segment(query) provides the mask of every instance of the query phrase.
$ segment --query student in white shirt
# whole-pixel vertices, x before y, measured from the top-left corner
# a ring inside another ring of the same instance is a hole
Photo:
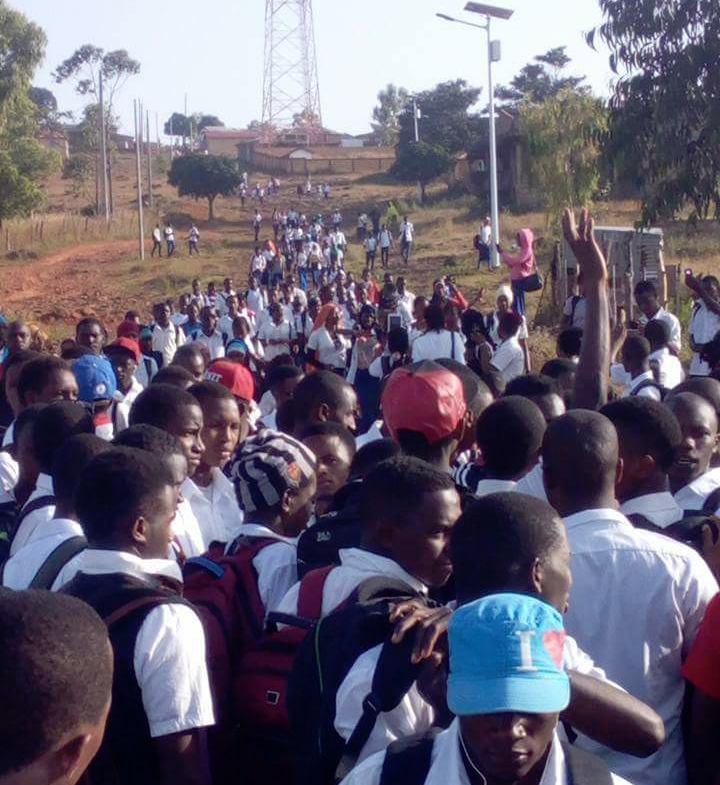
[[[707,497],[720,485],[720,468],[711,468],[711,461],[717,455],[719,438],[718,432],[718,416],[716,410],[707,400],[692,392],[681,392],[670,396],[665,403],[676,417],[682,432],[682,440],[676,449],[673,461],[669,469],[670,488],[679,507],[684,510],[701,510]]]
[[[113,367],[117,382],[117,386],[111,411],[111,418],[115,433],[128,427],[130,409],[134,401],[144,388],[134,376],[137,369],[140,356],[139,344],[130,338],[119,338],[105,348],[105,354]]]
[[[218,320],[217,310],[211,306],[204,306],[201,311],[200,315],[200,319],[202,326],[202,330],[192,334],[190,340],[199,344],[207,348],[211,360],[225,357],[224,339],[222,333],[217,330]]]
[[[662,529],[680,520],[684,514],[670,492],[667,474],[682,438],[681,429],[673,413],[665,406],[651,399],[639,397],[631,397],[610,402],[600,412],[611,421],[617,430],[623,469],[622,475],[616,483],[616,492],[621,510],[636,526],[644,523],[642,519],[646,519],[653,525]]]
[[[115,448],[94,458],[84,470],[77,486],[77,514],[90,545],[64,569],[59,578],[65,592],[85,600],[104,617],[122,608],[143,592],[147,599],[135,627],[108,627],[117,662],[128,667],[115,669],[113,684],[113,698],[107,730],[100,752],[88,772],[93,781],[155,782],[161,785],[210,781],[204,729],[215,723],[205,655],[205,638],[201,622],[195,611],[181,599],[179,592],[160,589],[159,575],[179,586],[182,579],[178,565],[165,557],[172,538],[172,523],[178,499],[169,471],[146,452],[129,448]],[[141,711],[141,721],[130,721]]]
[[[657,291],[654,283],[649,280],[640,281],[635,287],[634,295],[637,305],[641,312],[639,322],[642,328],[652,319],[659,319],[667,323],[670,331],[669,347],[674,353],[679,354],[681,350],[681,326],[677,317],[663,308],[659,305]]]
[[[633,782],[662,782],[671,785],[684,785],[686,778],[681,726],[685,686],[681,668],[683,659],[691,645],[710,599],[719,587],[701,556],[685,545],[661,535],[635,528],[617,508],[615,491],[619,455],[618,438],[612,423],[601,414],[577,409],[549,424],[543,444],[544,481],[549,501],[564,518],[570,545],[573,582],[566,622],[567,630],[612,680],[658,711],[664,723],[668,739],[655,754],[643,759],[598,749],[612,770]]]
[[[6,563],[2,572],[2,585],[10,589],[19,590],[30,588],[51,589],[62,567],[87,546],[84,533],[77,519],[74,504],[75,489],[83,469],[94,457],[110,449],[109,443],[93,434],[78,434],[67,439],[57,451],[52,468],[52,485],[56,500],[54,516],[44,528],[42,535],[21,547]],[[66,553],[59,552],[54,558],[55,564],[47,566],[47,577],[38,576],[39,571],[60,546],[72,539],[74,544],[66,546]]]
[[[203,428],[201,432],[203,451],[201,460],[192,477],[187,479],[183,485],[183,496],[189,503],[200,525],[206,549],[213,541],[226,544],[234,539],[242,522],[242,516],[232,483],[224,476],[222,470],[232,456],[239,441],[244,441],[249,431],[248,411],[243,410],[242,417],[238,403],[232,392],[221,384],[211,381],[204,381],[194,385],[188,390],[198,401],[203,413]]]
[[[483,457],[484,476],[473,491],[478,497],[497,492],[514,490],[518,480],[529,472],[537,463],[546,426],[546,421],[539,407],[527,398],[511,395],[500,399],[484,410],[479,416],[476,427],[477,444]]]
[[[444,312],[441,306],[434,304],[429,304],[425,310],[424,317],[427,327],[426,331],[412,341],[412,359],[414,363],[423,360],[433,360],[444,358],[452,359],[464,365],[466,364],[464,353],[464,342],[460,334],[456,331],[451,331],[446,329]]]
[[[151,253],[151,257],[155,257],[154,256],[157,249],[159,257],[162,257],[162,234],[159,223],[157,224],[152,233],[153,247]]]
[[[200,463],[204,447],[201,436],[203,424],[202,411],[196,399],[185,390],[170,385],[154,384],[138,396],[130,414],[130,432],[135,425],[149,425],[164,431],[177,440],[185,461],[182,467],[175,460],[172,469],[178,494],[186,478],[195,472]],[[203,554],[207,550],[200,526],[187,500],[183,499],[178,505],[173,525],[174,541],[172,546],[179,561]],[[153,447],[155,451],[162,449],[167,453],[172,447],[165,445]],[[119,444],[124,441],[127,431],[122,433],[115,439]],[[142,439],[153,439],[143,435]]]
[[[10,546],[10,554],[14,556],[24,545],[47,534],[47,524],[55,515],[55,501],[51,475],[52,467],[56,452],[68,437],[82,433],[94,433],[93,419],[89,412],[78,403],[69,401],[60,401],[48,405],[40,411],[34,419],[31,428],[24,434],[20,434],[19,438],[30,436],[30,445],[23,441],[17,446],[23,451],[29,447],[38,473],[35,487],[20,511],[17,528]],[[24,463],[27,457],[20,453],[21,477]]]
[[[295,336],[292,324],[286,319],[281,303],[275,302],[269,308],[270,318],[264,321],[258,332],[258,338],[263,342],[265,359],[268,363],[278,356],[291,354],[291,345]]]
[[[546,641],[565,639],[561,614],[544,601],[521,594],[493,594],[462,606],[452,615],[448,632],[450,671],[447,688],[448,707],[456,716],[449,728],[439,735],[426,737],[427,754],[421,755],[413,748],[405,752],[394,744],[357,766],[343,781],[344,785],[377,785],[381,782],[397,780],[411,766],[418,783],[429,785],[512,782],[518,785],[564,785],[573,780],[574,759],[581,754],[562,746],[559,739],[559,718],[570,702],[571,682],[554,649]],[[605,770],[602,778],[613,785],[628,785],[627,781]],[[593,761],[594,766],[604,771],[601,761]]]
[[[690,343],[693,354],[689,371],[690,376],[707,376],[711,370],[709,364],[701,358],[701,351],[705,345],[713,340],[720,330],[720,284],[715,276],[705,276],[698,278],[686,272],[685,283],[691,290],[695,302],[690,323]]]
[[[381,264],[383,268],[387,268],[389,260],[389,254],[390,250],[394,245],[392,234],[386,224],[382,224],[382,226],[378,236],[378,239],[381,251]]]
[[[612,381],[625,385],[620,397],[638,396],[649,398],[659,402],[662,398],[662,393],[650,367],[651,346],[647,339],[637,334],[632,334],[627,337],[622,345],[622,363],[613,363],[610,368]]]
[[[526,360],[524,352],[518,338],[524,317],[515,311],[509,311],[500,316],[498,333],[500,342],[491,358],[486,355],[480,356],[484,372],[488,369],[498,372],[506,384],[524,373]]]
[[[326,309],[324,323],[312,332],[307,343],[307,352],[309,359],[321,368],[327,370],[331,370],[344,375],[347,363],[347,353],[350,346],[349,340],[339,332],[339,317],[337,306],[333,304],[331,308],[328,304],[322,307]],[[319,318],[323,316],[322,309]]]
[[[232,555],[254,540],[267,540],[266,544],[254,557],[252,561],[258,577],[258,591],[266,613],[278,610],[284,595],[297,580],[297,538],[306,527],[312,513],[312,500],[316,491],[315,457],[309,449],[295,439],[283,433],[266,429],[245,441],[233,458],[229,467],[228,475],[235,488],[238,502],[244,513],[244,520],[238,531],[238,538],[227,546],[227,554]]]
[[[414,225],[409,221],[407,216],[405,216],[399,228],[399,239],[401,243],[401,255],[406,265],[409,263],[413,245],[414,243]]]
[[[153,308],[155,323],[152,334],[152,351],[161,353],[163,358],[163,366],[170,365],[178,348],[184,344],[186,340],[184,331],[170,320],[170,308],[165,302],[155,304]]]
[[[228,299],[237,295],[233,287],[233,282],[231,278],[227,277],[223,280],[223,290],[218,294],[216,302],[216,307],[220,316],[224,316],[228,311]]]
[[[583,278],[581,271],[577,277],[577,281],[579,290],[579,294],[574,294],[568,297],[564,305],[563,312],[562,327],[576,327],[580,329],[585,329],[586,311],[586,306],[587,302],[584,295]]]
[[[240,315],[239,300],[236,294],[232,294],[227,297],[225,301],[225,313],[218,319],[218,329],[223,337],[225,344],[233,338],[233,322],[236,317]]]
[[[649,357],[650,365],[655,380],[666,390],[670,390],[681,384],[686,379],[682,364],[679,358],[670,352],[668,347],[669,335],[669,329],[667,323],[658,319],[653,319],[645,326],[644,337],[650,342],[651,352]]]
[[[261,287],[258,279],[254,276],[250,276],[249,281],[249,287],[246,295],[246,299],[248,306],[252,311],[257,319],[260,314],[266,307],[266,300],[265,295]]]

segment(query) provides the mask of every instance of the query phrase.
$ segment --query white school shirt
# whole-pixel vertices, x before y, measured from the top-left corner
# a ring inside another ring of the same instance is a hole
[[[332,368],[340,369],[345,367],[347,358],[347,352],[349,345],[349,340],[340,334],[334,341],[326,328],[322,327],[312,333],[307,343],[307,348],[316,351],[316,357],[317,361]]]
[[[481,241],[486,245],[490,245],[492,237],[492,227],[484,224],[480,228],[479,232]]]
[[[253,255],[251,261],[251,272],[259,272],[261,273],[265,271],[267,264],[267,260],[263,253],[257,255]]]
[[[285,597],[298,580],[297,561],[297,538],[284,537],[261,524],[249,522],[241,525],[237,531],[237,536],[274,539],[278,542],[266,546],[253,558],[252,562],[258,576],[258,589],[266,614],[280,610]]]
[[[364,241],[363,245],[366,251],[370,253],[377,251],[377,238],[373,235],[369,235]]]
[[[610,370],[610,374],[612,381],[618,384],[623,384],[624,388],[619,396],[622,398],[634,396],[639,397],[646,397],[656,401],[661,401],[661,394],[657,387],[650,385],[644,387],[636,393],[635,390],[647,381],[655,381],[652,371],[644,372],[635,377],[631,377],[629,372],[626,371],[622,363],[612,363]]]
[[[265,343],[264,350],[266,360],[269,362],[279,355],[288,354],[292,353],[290,344],[294,337],[294,333],[291,322],[284,318],[282,322],[278,325],[273,322],[272,319],[265,319],[258,333],[258,338]],[[271,345],[266,342],[271,340],[278,340],[283,342],[281,344]]]
[[[654,360],[658,365],[658,383],[662,386],[668,389],[672,389],[682,383],[686,377],[680,359],[671,353],[668,348],[664,347],[651,353],[649,357],[651,364]]]
[[[19,465],[9,452],[2,450],[0,453],[0,490],[4,492],[12,493],[19,478]]]
[[[455,719],[448,729],[439,734],[435,739],[432,750],[430,767],[423,785],[471,785],[471,781],[467,773],[460,749],[459,736],[459,720]],[[556,731],[552,738],[549,752],[539,785],[568,785],[568,770],[564,752]],[[342,781],[341,785],[380,785],[383,766],[386,752],[383,750],[373,755],[355,767]],[[610,778],[612,785],[630,785],[629,781],[611,773]]]
[[[675,501],[682,510],[701,510],[707,497],[720,486],[720,468],[712,468],[679,490],[674,495]]]
[[[199,525],[206,550],[213,541],[226,543],[237,537],[237,531],[243,520],[243,514],[238,504],[233,484],[216,466],[211,471],[211,484],[206,488],[199,487],[191,478],[186,478],[181,487],[182,496],[188,502]]]
[[[162,235],[160,230],[158,226],[153,230],[152,234],[153,240],[157,242],[161,242],[162,238]]]
[[[7,588],[15,590],[23,590],[28,588],[40,568],[55,549],[68,539],[79,536],[84,536],[83,530],[79,523],[68,519],[60,518],[55,518],[42,528],[45,534],[25,544],[6,562],[2,575],[2,585]]]
[[[443,329],[428,331],[414,339],[412,346],[412,361],[417,362],[423,360],[452,359],[464,365],[466,364],[464,353],[464,341],[457,332]]]
[[[542,456],[538,463],[523,477],[516,484],[515,491],[548,502],[547,495],[544,485],[542,462]]]
[[[186,343],[185,332],[171,322],[168,326],[163,328],[157,323],[153,329],[152,338],[152,347],[153,351],[161,352],[163,357],[163,364],[165,367],[171,364],[177,349]]]
[[[387,230],[381,230],[379,234],[379,239],[381,248],[386,248],[390,247],[392,240],[392,236],[390,231],[386,229]]]
[[[565,616],[565,629],[606,673],[608,677],[657,711],[665,725],[667,740],[655,754],[643,759],[611,751],[597,744],[594,748],[605,759],[610,768],[634,783],[662,783],[666,785],[687,785],[680,721],[685,690],[681,667],[694,639],[708,603],[719,589],[716,581],[702,557],[688,546],[658,534],[636,528],[616,509],[592,509],[565,517],[570,547],[573,580],[568,611]]]
[[[45,524],[53,518],[55,513],[55,505],[51,504],[30,512],[23,520],[16,532],[10,547],[10,556],[14,555],[21,547],[45,534]],[[52,477],[48,474],[41,472],[38,476],[35,488],[29,497],[23,509],[40,497],[54,495]]]
[[[167,603],[153,608],[147,615],[136,637],[133,662],[135,675],[141,691],[143,707],[148,720],[151,738],[155,738],[213,725],[215,721],[205,655],[205,637],[201,621],[193,609],[183,604]],[[141,580],[151,575],[164,575],[180,582],[182,578],[178,565],[172,561],[159,559],[145,560],[127,552],[95,549],[87,549],[74,558],[63,568],[56,583],[60,588],[79,573],[94,575],[121,573]]]
[[[491,360],[491,364],[500,374],[506,384],[524,373],[525,367],[525,357],[517,337],[512,337],[505,340],[498,346],[493,355]]]
[[[144,390],[144,388],[137,379],[133,377],[130,389],[124,394],[117,389],[114,395],[114,402],[112,406],[111,417],[115,433],[117,433],[129,427],[129,415],[132,405],[136,399]]]
[[[208,336],[201,330],[193,334],[190,340],[206,347],[210,354],[211,360],[225,357],[225,350],[223,337],[221,332],[216,329],[211,336]]]
[[[246,296],[246,301],[249,307],[255,314],[257,319],[260,313],[264,310],[266,302],[265,296],[260,288],[255,289],[248,289]]]
[[[409,243],[413,242],[414,236],[414,227],[413,223],[409,222],[403,222],[400,226],[400,238],[404,240]]]
[[[473,492],[476,496],[480,497],[499,492],[506,492],[515,491],[518,482],[510,480],[486,479],[481,479],[477,485]]]
[[[172,524],[172,530],[174,537],[181,547],[186,558],[191,558],[202,555],[206,550],[204,539],[200,525],[187,499],[184,499],[179,503]]]
[[[681,348],[681,326],[677,317],[673,314],[665,309],[660,307],[652,319],[657,319],[665,322],[668,326],[670,331],[670,335],[668,343],[679,352]],[[642,313],[639,319],[640,324],[644,328],[650,319]]]
[[[322,615],[325,616],[345,601],[360,584],[367,579],[379,576],[385,576],[399,579],[417,592],[423,594],[427,594],[427,589],[422,582],[410,575],[394,560],[384,557],[361,548],[349,548],[339,550],[340,564],[329,573],[323,589]],[[279,606],[279,612],[293,615],[297,614],[299,590],[300,583],[296,583],[286,594]]]
[[[692,314],[689,328],[691,337],[696,344],[703,344],[711,342],[720,329],[720,316],[712,312],[706,305],[703,300],[698,300]],[[698,352],[694,352],[692,358],[689,370],[690,376],[707,376],[710,372],[710,365],[706,362],[702,361]]]
[[[492,321],[488,333],[491,340],[496,346],[500,345],[502,341],[499,335],[499,323],[500,317],[498,311],[495,311],[492,315]],[[516,337],[518,341],[529,338],[527,323],[525,316],[521,314],[521,323]]]
[[[621,504],[620,511],[623,515],[639,514],[649,519],[652,523],[661,528],[665,528],[680,520],[683,516],[683,512],[669,491],[661,492],[642,495],[626,501]]]
[[[584,330],[586,318],[587,302],[585,296],[575,295],[567,298],[564,305],[563,312],[563,316],[571,317],[571,326],[579,328]],[[575,302],[575,306],[573,309],[573,299]]]

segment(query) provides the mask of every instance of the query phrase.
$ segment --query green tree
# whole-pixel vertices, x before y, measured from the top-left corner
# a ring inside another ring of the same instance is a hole
[[[140,72],[140,63],[129,56],[128,52],[123,49],[106,52],[101,48],[87,44],[80,47],[68,58],[57,67],[53,75],[57,84],[75,79],[75,91],[80,95],[89,95],[99,102],[99,82],[101,74],[103,80],[106,123],[106,134],[110,137],[109,118],[113,116],[113,112],[116,96],[128,79]],[[109,190],[108,199],[110,211],[113,212],[113,166],[112,155],[108,155],[107,169]]]
[[[95,181],[95,172],[96,164],[94,156],[84,152],[72,154],[65,162],[63,168],[63,179],[70,180],[72,194],[76,197],[89,198],[90,194],[90,185],[91,181]]]
[[[498,99],[507,106],[516,107],[523,101],[542,102],[562,91],[567,89],[585,92],[589,89],[581,83],[585,82],[585,77],[564,76],[563,72],[572,60],[566,55],[565,46],[552,49],[543,54],[536,56],[532,62],[523,67],[507,87],[501,86],[497,87],[495,92]]]
[[[398,142],[400,130],[400,114],[406,110],[409,94],[405,88],[399,88],[393,84],[388,84],[386,88],[378,93],[378,104],[373,110],[371,127],[383,146],[395,146]]]
[[[608,112],[602,101],[588,93],[576,91],[568,87],[540,103],[524,101],[520,107],[521,130],[526,140],[529,163],[530,182],[535,188],[543,204],[548,225],[558,226],[562,208],[568,205],[583,205],[589,203],[597,194],[600,182],[603,137],[607,129]]]
[[[399,146],[397,158],[393,168],[393,173],[402,180],[420,182],[422,202],[426,196],[426,186],[433,180],[447,173],[455,158],[446,148],[439,144],[421,141]]]
[[[163,129],[165,135],[170,136],[178,136],[183,138],[183,147],[186,143],[186,139],[191,137],[191,119],[182,113],[174,112],[165,123]]]
[[[240,176],[236,161],[226,156],[203,155],[197,152],[173,159],[170,169],[168,180],[170,185],[177,187],[179,196],[191,196],[197,199],[204,198],[208,199],[208,217],[210,221],[214,220],[214,201],[219,195],[230,196],[240,183]]]
[[[469,115],[469,110],[478,100],[481,90],[469,87],[464,79],[451,82],[441,83],[431,90],[422,92],[416,96],[418,105],[422,113],[420,124],[420,140],[441,146],[451,153],[457,153],[467,149],[480,132],[482,123],[479,118]],[[400,131],[398,145],[398,152],[406,149],[409,144],[414,143],[414,128],[412,107],[407,105],[405,110],[400,116]]]
[[[13,10],[2,0],[0,0],[0,113],[6,102],[19,92],[26,91],[37,67],[43,59],[47,40],[41,28],[28,20],[23,14]]]
[[[42,204],[44,197],[43,181],[60,162],[58,154],[46,148],[34,138],[37,131],[37,108],[27,95],[33,73],[43,58],[46,41],[43,31],[22,14],[12,10],[0,0],[0,221],[28,213]]]
[[[207,127],[224,127],[225,124],[215,115],[207,114],[200,114],[194,115],[195,127],[198,132]]]
[[[605,22],[587,36],[591,45],[600,37],[610,49],[610,67],[621,73],[612,102],[611,138],[616,149],[628,163],[642,192],[643,219],[646,223],[675,216],[688,202],[693,208],[691,219],[706,218],[711,212],[720,219],[720,85],[718,65],[720,61],[720,17],[715,0],[665,0],[662,4],[652,0],[599,0]]]

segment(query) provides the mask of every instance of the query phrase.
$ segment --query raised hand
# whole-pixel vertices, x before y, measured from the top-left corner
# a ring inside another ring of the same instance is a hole
[[[585,284],[592,282],[598,283],[607,281],[607,265],[602,251],[596,241],[594,234],[594,221],[586,207],[581,211],[579,223],[576,224],[574,212],[571,208],[566,208],[563,213],[562,222],[564,236],[577,260],[583,275]]]

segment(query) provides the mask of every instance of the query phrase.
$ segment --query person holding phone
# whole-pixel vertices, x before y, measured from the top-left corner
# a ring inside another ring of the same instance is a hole
[[[534,235],[531,229],[526,228],[520,230],[517,234],[518,254],[514,255],[503,249],[501,245],[497,243],[497,249],[503,261],[510,269],[510,274],[512,289],[515,300],[515,310],[523,316],[525,312],[525,298],[524,279],[528,278],[536,270],[536,262],[533,247]]]

